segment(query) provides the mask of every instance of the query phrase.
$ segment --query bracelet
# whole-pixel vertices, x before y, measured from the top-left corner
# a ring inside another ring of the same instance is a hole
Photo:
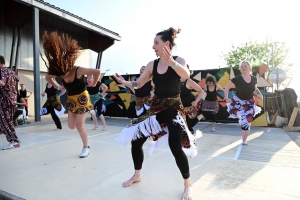
[[[60,90],[61,87],[58,83],[57,88],[57,90]]]
[[[174,69],[177,68],[178,64],[175,60],[175,64],[172,68]]]

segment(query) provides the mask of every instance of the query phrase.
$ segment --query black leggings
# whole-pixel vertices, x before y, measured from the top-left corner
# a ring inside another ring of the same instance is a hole
[[[199,121],[197,117],[197,116],[193,119],[189,118],[187,114],[186,119],[187,125],[189,130],[190,130],[193,135],[194,133],[194,132],[193,128]]]
[[[216,113],[206,111],[202,111],[201,114],[206,118],[208,118],[212,120],[212,122],[216,122]]]
[[[55,124],[58,129],[62,129],[62,126],[59,118],[56,114],[52,105],[51,105],[47,107],[47,111],[50,112],[52,118]]]
[[[182,129],[180,125],[178,124],[174,124],[173,120],[177,114],[177,111],[173,108],[169,108],[161,112],[156,115],[156,118],[159,123],[166,122],[168,127],[169,133],[169,145],[172,153],[175,158],[176,163],[184,179],[188,179],[190,177],[189,170],[189,165],[187,157],[183,151],[182,148],[181,144],[182,136]],[[147,137],[143,137],[138,139],[131,142],[132,143],[132,147],[131,149],[135,170],[139,170],[142,169],[142,165],[144,157],[142,146],[147,139]]]
[[[97,108],[97,112],[99,116],[104,113],[102,111],[103,104],[103,100],[101,99],[97,102],[96,102],[95,106],[93,106]]]

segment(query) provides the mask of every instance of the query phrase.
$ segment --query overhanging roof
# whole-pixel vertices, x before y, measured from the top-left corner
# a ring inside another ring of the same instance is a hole
[[[1,24],[14,28],[21,29],[28,21],[32,19],[32,8],[37,7],[40,11],[40,23],[49,23],[49,19],[53,20],[55,17],[55,23],[62,23],[61,27],[65,29],[65,24],[70,24],[76,27],[79,31],[83,32],[84,31],[87,38],[87,47],[84,47],[90,49],[96,52],[103,51],[113,45],[115,40],[120,41],[121,37],[119,34],[100,26],[69,12],[41,0],[0,0],[0,5],[4,11],[0,14],[1,20]]]

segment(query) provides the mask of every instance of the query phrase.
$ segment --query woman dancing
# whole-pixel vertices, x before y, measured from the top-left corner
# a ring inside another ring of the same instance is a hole
[[[199,122],[197,117],[200,111],[201,106],[200,101],[204,94],[204,92],[200,86],[195,82],[191,79],[181,79],[181,91],[180,95],[182,103],[184,108],[184,112],[186,116],[186,119],[187,125],[192,134],[200,134],[198,137],[202,134],[200,131],[194,132],[193,127]],[[199,93],[198,94],[196,99],[195,95],[192,92],[192,90],[194,90]],[[191,72],[190,70],[191,75],[193,74],[192,70]],[[189,69],[189,65],[187,65],[188,70]]]
[[[94,107],[94,110],[90,110],[91,115],[95,126],[92,130],[96,130],[98,128],[98,124],[95,110],[97,110],[97,114],[98,114],[101,121],[103,125],[102,131],[105,131],[107,127],[106,124],[105,118],[103,115],[103,114],[105,111],[104,99],[106,92],[106,91],[108,88],[105,84],[99,81],[96,84],[96,86],[92,86],[94,85],[94,80],[93,75],[88,75],[87,80],[87,90],[90,96],[90,100]],[[100,91],[100,90],[102,90],[101,94]]]
[[[130,82],[126,81],[119,74],[115,74],[115,79],[120,83],[128,87],[140,88],[152,78],[155,88],[155,92],[150,109],[146,114],[140,117],[122,131],[117,140],[124,144],[131,142],[132,146],[131,151],[135,170],[135,174],[128,180],[123,183],[123,187],[127,187],[137,182],[141,182],[141,172],[144,155],[142,147],[147,138],[151,140],[150,150],[162,143],[162,140],[168,141],[171,150],[184,181],[184,190],[182,199],[192,199],[192,192],[188,160],[186,155],[193,157],[197,155],[197,148],[193,142],[195,139],[188,129],[183,117],[184,116],[183,107],[180,98],[180,78],[189,79],[190,73],[185,64],[185,60],[181,57],[173,56],[171,51],[175,45],[174,41],[177,35],[180,31],[173,28],[169,28],[156,34],[153,47],[152,47],[159,58],[148,63],[141,76],[135,81]]]
[[[44,31],[43,38],[43,44],[45,55],[48,61],[48,65],[45,63],[48,70],[46,77],[47,82],[54,86],[54,88],[60,90],[60,85],[55,81],[55,77],[59,77],[62,79],[63,85],[66,89],[68,95],[68,99],[65,107],[68,111],[68,125],[70,129],[77,129],[84,145],[79,157],[84,158],[88,156],[90,151],[90,148],[88,144],[88,138],[84,123],[89,110],[93,109],[93,106],[90,101],[89,95],[86,89],[86,83],[84,79],[84,75],[93,75],[95,81],[92,86],[96,86],[97,83],[100,76],[100,70],[98,69],[86,68],[75,66],[75,62],[80,54],[81,47],[77,45],[77,41],[64,34],[59,34],[55,32],[48,33]]]
[[[199,121],[204,118],[208,118],[209,117],[212,121],[212,126],[211,131],[214,132],[216,131],[215,127],[216,123],[216,114],[218,113],[219,107],[219,103],[217,97],[217,91],[222,91],[224,92],[223,88],[219,85],[218,85],[215,77],[209,74],[208,74],[206,78],[206,85],[204,86],[204,90],[206,93],[205,101],[203,102],[201,111],[201,115],[197,116]]]
[[[226,100],[229,114],[229,118],[238,118],[241,126],[242,132],[242,144],[247,146],[247,138],[249,134],[250,130],[251,123],[253,120],[255,115],[261,111],[261,108],[256,106],[254,98],[253,93],[259,97],[257,101],[262,101],[263,97],[261,93],[257,87],[257,81],[256,77],[252,76],[252,69],[250,63],[247,61],[242,61],[240,65],[240,69],[243,75],[237,76],[230,81],[226,86],[224,92],[224,100]],[[228,93],[230,88],[235,86],[236,92],[232,99],[228,99]]]
[[[48,83],[47,82],[46,87],[45,91],[40,95],[43,97],[47,94],[47,99],[42,108],[40,111],[41,116],[42,115],[46,115],[50,113],[53,120],[56,126],[56,130],[61,130],[62,128],[62,126],[60,120],[58,116],[64,114],[65,110],[60,101],[60,97],[66,92],[65,88],[59,85],[58,84],[58,89],[59,87],[61,91],[58,95],[57,93],[57,89],[50,83]]]

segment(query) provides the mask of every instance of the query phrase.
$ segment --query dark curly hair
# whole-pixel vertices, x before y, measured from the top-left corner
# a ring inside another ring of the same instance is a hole
[[[48,65],[41,55],[42,58],[48,70],[49,75],[61,76],[64,75],[75,67],[74,65],[77,58],[79,57],[81,48],[78,44],[78,42],[70,37],[66,34],[62,33],[63,34],[59,34],[56,32],[52,32],[49,34],[45,31],[43,35],[43,46],[45,55],[48,61]]]
[[[156,34],[156,36],[161,36],[161,40],[165,42],[168,41],[170,42],[170,44],[169,48],[172,50],[173,47],[177,45],[175,43],[174,41],[178,33],[179,34],[181,31],[181,29],[177,29],[177,30],[172,27],[169,28],[169,29],[162,31]]]
[[[216,85],[217,82],[215,76],[214,76],[210,74],[209,73],[206,77],[206,83],[211,82],[214,84],[212,85]]]

